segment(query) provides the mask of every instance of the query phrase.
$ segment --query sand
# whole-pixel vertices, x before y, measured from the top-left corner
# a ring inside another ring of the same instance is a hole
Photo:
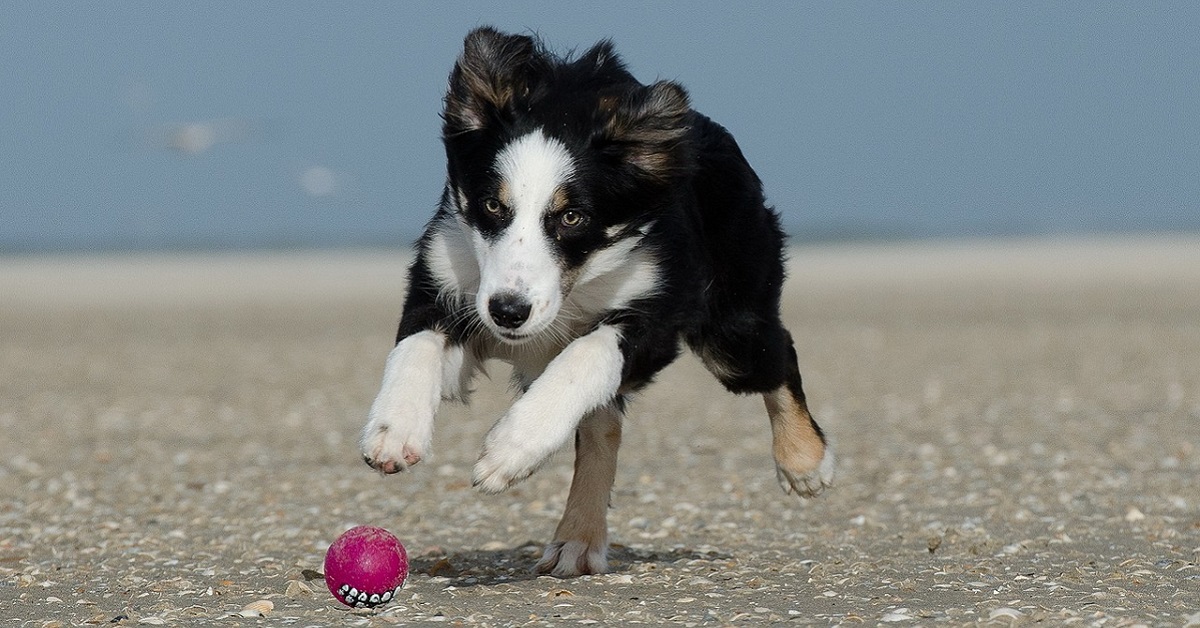
[[[561,580],[528,573],[564,506],[571,457],[568,452],[510,493],[487,497],[470,489],[470,471],[486,428],[507,404],[503,368],[479,386],[472,407],[446,406],[437,423],[433,456],[409,475],[380,477],[360,462],[355,440],[376,389],[399,311],[406,255],[399,251],[0,258],[0,614],[0,626],[107,625],[384,625],[433,622],[470,625],[657,624],[691,625],[862,624],[1200,626],[1200,237],[1171,237],[807,246],[794,252],[784,314],[797,342],[812,407],[838,449],[835,488],[811,502],[784,496],[774,480],[766,418],[760,400],[729,395],[689,356],[632,404],[610,516],[613,574]],[[413,558],[413,575],[393,604],[372,611],[340,608],[317,579],[326,545],[354,523],[387,526],[404,540]]]

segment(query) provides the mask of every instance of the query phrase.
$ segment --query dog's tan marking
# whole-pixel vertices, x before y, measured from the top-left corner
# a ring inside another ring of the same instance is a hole
[[[562,210],[567,206],[569,200],[565,188],[562,186],[558,186],[555,190],[552,197],[551,206],[548,213],[554,214]]]
[[[818,431],[803,399],[798,399],[786,384],[763,395],[772,428],[773,452],[781,484],[786,492],[795,492],[801,496],[810,497],[818,494],[832,481],[832,464],[826,443]]]
[[[505,180],[500,180],[497,190],[497,199],[507,207],[512,208],[514,202],[510,191],[509,183]]]

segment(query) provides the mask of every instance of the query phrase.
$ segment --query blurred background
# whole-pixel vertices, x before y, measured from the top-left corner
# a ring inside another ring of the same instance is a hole
[[[741,3],[709,0],[685,3],[605,2],[507,2],[502,5],[441,2],[4,2],[0,7],[0,252],[408,246],[431,214],[445,177],[438,116],[447,77],[468,29],[482,24],[542,36],[552,50],[565,53],[610,36],[639,80],[674,79],[687,85],[697,108],[733,130],[796,241],[1200,230],[1200,3]]]

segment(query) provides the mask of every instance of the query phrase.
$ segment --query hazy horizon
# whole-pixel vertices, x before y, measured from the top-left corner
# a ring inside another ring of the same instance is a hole
[[[445,177],[438,116],[447,76],[468,29],[481,24],[540,35],[552,50],[566,53],[609,37],[643,83],[666,77],[685,84],[696,108],[732,130],[795,240],[816,240],[1200,231],[1200,81],[1199,4],[1064,3],[732,4],[709,2],[686,4],[516,2],[497,7],[442,3],[195,3],[168,5],[150,2],[10,4],[0,9],[0,85],[8,110],[0,119],[0,252],[409,245],[432,212]]]

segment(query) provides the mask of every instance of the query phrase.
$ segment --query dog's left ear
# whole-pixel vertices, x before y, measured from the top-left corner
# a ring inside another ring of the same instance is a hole
[[[651,85],[616,96],[601,97],[600,108],[607,117],[603,132],[597,139],[603,151],[625,163],[633,166],[652,179],[664,181],[687,169],[690,159],[690,146],[688,142],[690,103],[685,89],[675,82],[660,81]]]
[[[450,76],[443,116],[447,135],[484,128],[493,120],[504,116],[514,105],[514,101],[528,94],[534,65],[539,55],[537,43],[530,37],[522,35],[508,35],[489,27],[481,27],[470,32],[465,39],[463,50]]]

